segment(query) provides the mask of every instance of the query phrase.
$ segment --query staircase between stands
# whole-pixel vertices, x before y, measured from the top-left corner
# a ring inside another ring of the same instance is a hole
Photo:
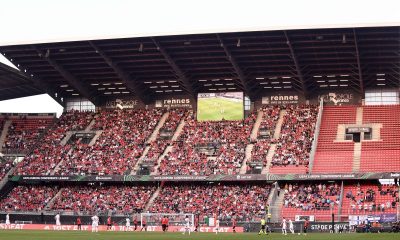
[[[269,172],[269,170],[272,164],[272,159],[275,153],[276,148],[276,144],[274,143],[273,142],[270,146],[270,147],[267,154],[267,162],[266,166],[262,169],[262,174],[268,174]],[[275,140],[279,139],[280,136],[285,114],[286,114],[286,110],[281,110],[279,114],[279,118],[277,123],[275,127],[274,135],[273,136],[273,140]]]
[[[12,123],[12,120],[6,120],[3,127],[0,137],[0,152],[2,151],[2,147],[3,147],[5,141],[8,134],[9,128]]]

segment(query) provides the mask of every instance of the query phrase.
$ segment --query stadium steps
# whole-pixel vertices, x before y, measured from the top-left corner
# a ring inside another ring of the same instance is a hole
[[[361,157],[361,152],[362,146],[361,142],[356,142],[358,143],[354,143],[353,167],[352,170],[354,172],[358,172],[360,171]]]
[[[89,132],[92,128],[96,121],[94,120],[96,119],[92,119],[88,126],[86,127],[84,131],[87,132]]]
[[[240,169],[240,174],[245,174],[247,170],[247,162],[250,158],[251,159],[252,152],[254,145],[255,144],[248,144],[246,147],[245,152],[245,156],[244,160]]]
[[[361,125],[363,122],[363,107],[357,107],[356,114],[356,123],[357,125]]]
[[[68,131],[66,134],[66,135],[62,140],[60,143],[60,145],[65,146],[69,140],[72,136],[72,135],[76,133],[76,131]]]
[[[0,153],[2,150],[2,148],[6,139],[6,136],[7,138],[9,128],[12,122],[12,120],[7,120],[4,125],[0,136]]]
[[[149,200],[145,207],[145,210],[144,208],[143,212],[147,212],[150,207],[153,203],[154,201],[158,196],[162,188],[162,184],[163,185],[162,183],[157,189]]]
[[[281,133],[281,129],[283,124],[285,113],[286,115],[286,110],[281,110],[280,112],[278,121],[275,128],[273,139],[279,139]]]
[[[101,130],[95,130],[97,131],[93,131],[96,133],[94,137],[92,139],[88,145],[89,146],[91,147],[92,146],[96,143],[97,140],[101,135],[103,131]]]
[[[281,220],[281,216],[283,204],[284,196],[284,190],[282,189],[280,189],[280,193],[278,197],[276,192],[276,197],[273,198],[270,205],[270,212],[272,216],[271,217],[271,222],[275,223],[279,223]]]
[[[50,210],[53,207],[55,200],[59,198],[62,193],[62,192],[64,189],[65,188],[61,188],[57,193],[47,204],[44,209],[46,210]]]
[[[266,174],[269,173],[270,167],[271,167],[272,159],[275,153],[276,148],[276,144],[271,144],[267,154],[267,162],[266,166],[262,169],[262,174]]]
[[[272,159],[275,153],[276,148],[276,144],[274,143],[272,144],[271,144],[267,154],[267,163],[265,167],[263,168],[262,173],[262,174],[266,174],[270,172],[269,171],[271,166]],[[279,114],[279,118],[275,127],[273,138],[275,140],[279,139],[281,133],[281,129],[283,124],[285,113],[286,115],[286,110],[281,110]]]
[[[258,132],[261,124],[264,112],[262,110],[258,110],[258,112],[256,120],[253,126],[253,127],[250,137],[251,141],[255,141],[256,140],[258,136]]]
[[[15,167],[11,168],[7,174],[5,176],[0,182],[0,189],[1,189],[5,186],[8,181],[8,176],[13,174],[15,171],[17,167],[16,165]]]
[[[146,143],[151,143],[149,142],[155,141],[158,135],[159,131],[162,127],[166,121],[169,115],[169,112],[165,112],[159,121],[157,125],[154,129],[152,133],[148,139]]]
[[[56,175],[54,174],[60,170],[60,167],[63,163],[64,159],[62,159],[50,173],[50,175]],[[74,149],[75,148],[71,148],[68,152],[67,155],[70,155]]]
[[[175,132],[171,140],[173,142],[177,140],[181,133],[184,127],[185,123],[185,121],[183,117],[182,119],[178,126],[177,127]]]
[[[160,165],[161,161],[168,153],[172,151],[173,147],[174,146],[167,146],[162,154],[157,160],[157,164],[155,168],[154,167],[154,171],[149,175],[156,175],[158,173],[158,169]]]
[[[131,175],[136,175],[136,173],[139,169],[140,164],[142,163],[144,158],[145,158],[151,147],[150,146],[146,146],[142,154],[136,163],[132,171],[131,170]]]

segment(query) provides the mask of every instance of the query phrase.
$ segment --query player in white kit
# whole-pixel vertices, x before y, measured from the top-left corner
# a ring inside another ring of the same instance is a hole
[[[287,227],[287,223],[285,218],[283,218],[281,226],[282,226],[282,234],[287,235],[287,229],[286,231]]]
[[[130,227],[130,220],[129,215],[126,219],[126,227],[125,231],[128,231]]]
[[[8,225],[10,225],[10,220],[9,215],[7,212],[5,224]]]
[[[191,226],[190,221],[188,217],[189,216],[186,216],[184,222],[184,232],[181,234],[186,234],[187,231],[189,235],[191,234],[191,230],[190,228]]]
[[[92,223],[92,232],[98,232],[99,217],[98,217],[96,213],[95,215],[91,217]]]
[[[218,218],[216,221],[215,233],[218,234],[218,233],[220,229],[220,223]]]
[[[58,212],[55,217],[56,225],[57,226],[61,226],[60,219],[60,215]]]
[[[294,234],[294,228],[293,223],[291,219],[289,219],[288,223],[289,221],[289,229],[292,234]]]

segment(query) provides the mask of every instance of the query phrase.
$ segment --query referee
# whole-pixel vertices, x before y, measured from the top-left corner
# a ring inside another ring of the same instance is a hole
[[[260,222],[261,224],[261,228],[258,234],[259,235],[263,234],[262,233],[266,234],[266,222],[264,218],[262,218]]]

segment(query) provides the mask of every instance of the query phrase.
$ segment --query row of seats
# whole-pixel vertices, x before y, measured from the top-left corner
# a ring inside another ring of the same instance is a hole
[[[352,214],[360,214],[383,213],[397,213],[397,207],[399,204],[399,189],[397,185],[379,185],[371,183],[363,184],[358,183],[354,184],[345,185],[344,189],[345,197],[343,200],[343,213],[351,215]]]
[[[27,153],[39,142],[39,138],[42,133],[54,123],[54,119],[49,117],[48,118],[38,117],[22,117],[18,118],[11,118],[12,123],[8,130],[8,133],[5,140],[3,147],[3,152],[8,153]]]
[[[321,125],[319,134],[317,150],[315,156],[312,172],[315,173],[347,173],[352,172],[354,149],[354,142],[336,142],[338,127],[339,124],[356,124],[356,118],[357,106],[324,106]]]
[[[282,217],[294,219],[295,215],[314,215],[318,221],[330,221],[332,212],[333,213],[337,214],[340,203],[340,185],[336,183],[324,183],[320,183],[300,184],[296,183],[292,183],[284,185],[284,201],[282,209]]]
[[[391,172],[395,169],[400,169],[400,105],[390,105],[386,106],[363,106],[363,123],[377,123],[382,124],[382,128],[380,130],[380,141],[362,142],[362,146],[360,170],[363,172]]]

